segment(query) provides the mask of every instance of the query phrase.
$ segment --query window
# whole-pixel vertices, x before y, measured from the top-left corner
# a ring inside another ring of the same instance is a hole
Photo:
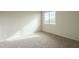
[[[55,24],[55,12],[53,11],[48,11],[50,12],[45,12],[44,15],[44,24]]]

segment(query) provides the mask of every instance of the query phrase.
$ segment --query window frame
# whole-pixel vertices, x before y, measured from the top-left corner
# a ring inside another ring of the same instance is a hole
[[[55,24],[56,22],[56,17],[55,19],[56,13],[55,11],[46,11],[43,13],[44,19],[43,17],[44,21],[43,20],[44,24]],[[45,16],[46,18],[45,14],[47,12],[48,14],[47,18],[48,16],[48,23],[46,23]],[[54,22],[52,22],[51,21],[51,12],[54,12],[54,17],[53,15],[54,19],[52,18],[52,21],[54,20]]]

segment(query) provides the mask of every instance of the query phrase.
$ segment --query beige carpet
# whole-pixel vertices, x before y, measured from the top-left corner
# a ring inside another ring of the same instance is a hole
[[[79,41],[75,41],[70,39],[65,38],[54,35],[42,32],[40,32],[38,33],[33,34],[26,36],[24,36],[20,38],[18,38],[7,40],[7,39],[3,41],[0,41],[0,48],[75,48],[73,47],[78,48],[79,46]]]

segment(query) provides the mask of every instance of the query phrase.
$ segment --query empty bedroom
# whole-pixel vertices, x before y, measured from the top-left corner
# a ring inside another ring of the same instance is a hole
[[[79,11],[0,11],[0,48],[79,48]]]

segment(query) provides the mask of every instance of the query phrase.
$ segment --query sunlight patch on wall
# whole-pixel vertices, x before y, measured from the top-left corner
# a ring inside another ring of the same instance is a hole
[[[25,28],[22,28],[22,32],[21,30],[23,36],[24,35],[25,35],[36,32],[39,26],[39,22],[36,17],[35,19],[33,19],[30,23],[23,27]]]
[[[12,40],[13,41],[15,39],[17,40],[19,38],[20,39],[21,37],[27,36],[33,34],[33,33],[37,32],[38,28],[39,28],[40,24],[39,24],[39,21],[38,18],[35,18],[32,21],[30,21],[31,22],[24,26],[23,28],[7,39],[5,39],[9,41],[9,40],[11,41]],[[38,35],[34,35],[34,36],[33,35],[28,37],[28,38],[32,38],[32,37],[40,37]],[[17,38],[17,39],[16,38]]]

